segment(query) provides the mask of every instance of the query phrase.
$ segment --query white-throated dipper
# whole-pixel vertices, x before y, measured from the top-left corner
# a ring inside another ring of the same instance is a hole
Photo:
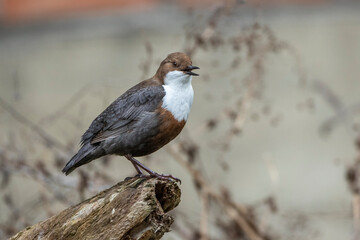
[[[82,135],[81,142],[81,148],[71,159],[66,165],[62,171],[67,175],[80,166],[105,155],[112,154],[124,156],[132,163],[139,174],[143,175],[141,169],[145,170],[151,176],[163,179],[173,179],[177,181],[180,180],[170,175],[164,175],[156,173],[138,161],[134,157],[144,156],[153,153],[171,141],[180,133],[184,126],[188,117],[193,100],[194,91],[191,84],[192,76],[199,76],[191,71],[195,69],[199,69],[199,67],[193,66],[190,57],[183,53],[177,52],[168,55],[161,63],[155,75],[151,78],[143,81],[128,90],[117,99],[102,112],[91,124],[87,131]]]

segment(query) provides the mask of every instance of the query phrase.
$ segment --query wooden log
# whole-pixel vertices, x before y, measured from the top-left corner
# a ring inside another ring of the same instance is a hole
[[[181,192],[177,184],[173,182],[161,180],[153,178],[145,178],[135,177],[126,179],[123,181],[89,199],[69,208],[50,218],[27,228],[21,231],[11,238],[11,240],[34,239],[48,240],[61,239],[98,239],[151,240],[160,239],[164,234],[170,230],[170,227],[173,222],[173,218],[166,213],[174,208],[179,204]]]

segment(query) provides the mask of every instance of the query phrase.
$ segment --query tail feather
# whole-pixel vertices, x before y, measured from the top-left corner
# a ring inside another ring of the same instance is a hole
[[[79,164],[79,163],[83,162],[83,158],[80,158],[79,153],[78,153],[76,154],[75,154],[65,166],[62,170],[63,174],[64,172],[66,176],[67,175],[69,174],[79,166],[83,164]],[[84,164],[86,163],[82,163]]]
[[[66,175],[70,174],[70,173],[78,167],[87,163],[91,162],[91,161],[104,155],[104,152],[100,147],[91,145],[92,144],[86,144],[79,150],[77,154],[74,155],[62,170],[62,172]]]

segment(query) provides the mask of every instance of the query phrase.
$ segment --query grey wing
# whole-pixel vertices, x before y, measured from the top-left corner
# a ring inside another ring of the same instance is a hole
[[[142,113],[149,112],[153,112],[160,103],[165,94],[164,88],[161,86],[148,86],[140,89],[134,88],[130,89],[118,98],[97,117],[92,123],[87,131],[83,135],[81,141],[82,145],[88,142],[92,144],[100,142],[110,138],[116,137],[127,131],[131,130],[134,125],[138,120]]]

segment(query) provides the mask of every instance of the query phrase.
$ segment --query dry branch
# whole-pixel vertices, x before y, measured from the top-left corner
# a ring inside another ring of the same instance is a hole
[[[222,206],[226,215],[230,217],[240,228],[244,233],[246,239],[253,240],[264,240],[269,239],[265,235],[261,233],[254,221],[251,218],[247,212],[247,209],[241,205],[237,204],[230,199],[226,198],[225,194],[219,194],[217,190],[205,179],[200,171],[196,169],[178,153],[177,148],[173,147],[166,148],[170,154],[174,157],[174,159],[184,167],[185,167],[196,183],[197,185],[201,187],[202,194],[206,194],[201,197],[207,196],[211,198]],[[207,217],[209,213],[202,213],[202,217]],[[201,231],[202,239],[206,238],[203,231],[202,233]],[[205,226],[201,224],[202,226],[201,230],[204,231]],[[205,203],[206,206],[208,203]]]
[[[23,230],[11,238],[11,240],[30,239],[120,239],[128,240],[139,239],[145,240],[150,239],[160,239],[165,233],[169,231],[170,227],[173,222],[173,218],[165,213],[173,209],[179,204],[181,192],[176,183],[155,179],[149,179],[134,177],[125,180],[91,198],[71,207],[48,219],[42,222],[29,227]]]

